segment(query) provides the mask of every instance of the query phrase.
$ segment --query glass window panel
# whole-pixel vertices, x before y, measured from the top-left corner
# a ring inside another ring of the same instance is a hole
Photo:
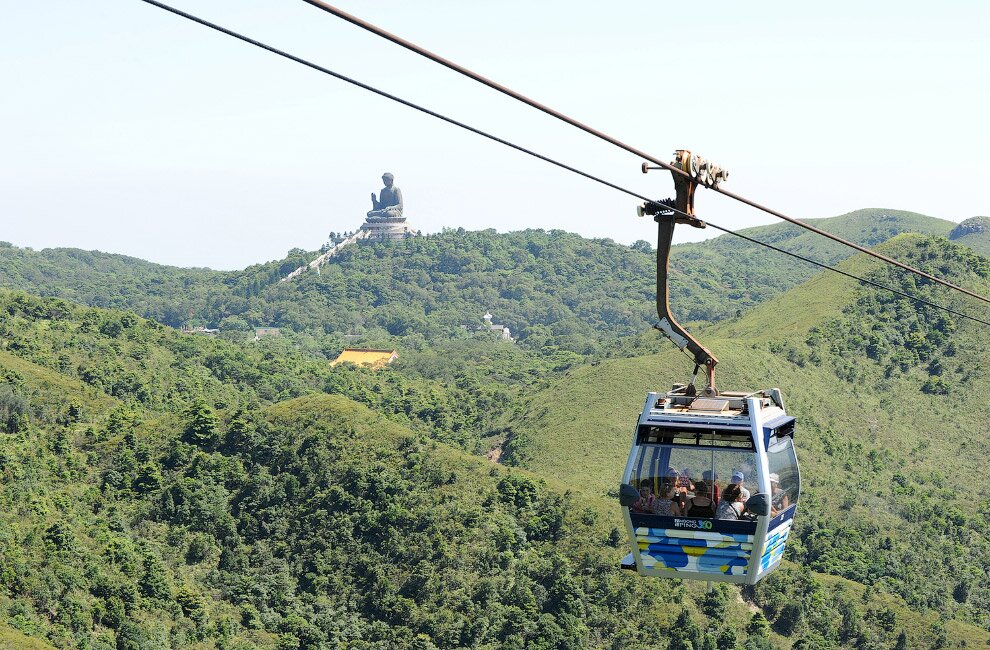
[[[778,438],[774,436],[770,440],[768,451],[768,463],[771,476],[771,485],[772,491],[771,498],[772,514],[774,515],[792,505],[796,504],[800,494],[800,479],[795,451],[791,437]],[[778,483],[774,484],[773,478],[779,479]]]
[[[704,494],[713,501],[712,508],[717,508],[718,499],[734,473],[741,470],[745,476],[744,484],[752,494],[756,492],[755,470],[757,457],[754,452],[737,448],[707,447],[667,447],[660,445],[640,445],[631,478],[632,485],[641,489],[641,499],[634,511],[702,517],[711,516],[685,512],[690,499],[696,497],[693,505],[704,508]],[[669,512],[671,504],[675,512]]]

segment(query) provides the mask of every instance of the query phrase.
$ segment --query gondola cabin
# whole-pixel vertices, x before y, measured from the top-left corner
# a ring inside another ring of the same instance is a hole
[[[632,550],[622,564],[642,575],[754,584],[778,566],[787,541],[800,492],[800,476],[793,443],[795,419],[786,414],[778,388],[755,393],[723,393],[713,397],[689,395],[683,386],[676,386],[669,394],[649,393],[637,426],[623,477],[620,500]]]

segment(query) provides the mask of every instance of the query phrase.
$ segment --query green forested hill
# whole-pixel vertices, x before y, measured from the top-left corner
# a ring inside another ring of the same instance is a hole
[[[939,620],[939,607],[898,599],[905,558],[891,564],[889,582],[876,581],[872,590],[791,568],[748,597],[763,607],[773,628],[731,589],[641,579],[616,569],[622,541],[613,500],[577,492],[578,473],[559,473],[552,479],[502,467],[429,439],[449,436],[431,416],[468,417],[437,396],[442,386],[343,368],[331,370],[269,340],[245,346],[175,332],[125,313],[77,307],[63,301],[0,292],[0,606],[0,639],[13,648],[32,648],[39,638],[61,648],[460,648],[677,648],[786,648],[797,638],[816,647],[893,646],[902,634],[906,644],[935,635],[982,644],[987,635],[954,619]],[[836,547],[807,536],[790,553],[826,573],[853,552],[867,558],[858,536]],[[816,515],[813,498],[804,500],[803,526],[829,521],[829,499]],[[835,463],[857,463],[874,448],[834,447]],[[976,606],[983,593],[975,575],[968,586],[950,589]],[[380,414],[326,391],[346,390],[376,406]],[[936,489],[927,477],[905,479],[905,489]],[[798,598],[810,605],[797,619],[782,607]],[[943,575],[924,564],[917,583]],[[903,553],[906,538],[892,529],[891,545]],[[945,612],[961,620],[969,610],[959,606]],[[930,519],[939,526],[955,526],[954,519]],[[595,468],[584,468],[586,480],[595,481]],[[822,523],[818,536],[836,532]],[[790,363],[769,355],[766,363]]]
[[[33,376],[42,368],[58,373],[45,375],[45,383],[78,381],[99,398],[109,396],[146,411],[174,413],[198,397],[228,408],[244,408],[323,390],[347,396],[432,437],[474,452],[484,450],[483,436],[514,396],[545,379],[555,358],[536,359],[515,346],[500,344],[481,334],[446,346],[441,354],[431,349],[403,350],[403,360],[379,373],[347,364],[331,368],[321,353],[308,351],[283,338],[267,338],[241,345],[213,337],[185,334],[129,313],[80,307],[59,299],[42,299],[25,294],[0,290],[0,354],[4,354],[12,377]],[[65,399],[52,392],[44,400],[53,408],[65,407]]]
[[[0,286],[10,289],[20,289],[35,295],[65,298],[74,302],[96,307],[128,309],[163,323],[178,327],[185,323],[195,305],[205,305],[208,299],[201,291],[214,284],[223,282],[225,274],[205,269],[183,269],[150,263],[133,257],[75,249],[46,249],[39,251],[17,248],[6,242],[0,242]]]
[[[795,543],[786,556],[817,571],[838,575],[903,597],[912,607],[987,627],[990,590],[985,568],[990,562],[990,513],[985,506],[990,493],[982,480],[990,447],[985,435],[985,405],[990,397],[990,338],[983,327],[834,275],[823,274],[737,319],[702,331],[700,335],[720,359],[719,386],[735,390],[782,386],[790,413],[798,417],[798,445],[804,483]],[[657,356],[610,360],[573,370],[546,390],[533,396],[524,415],[511,419],[505,459],[602,495],[614,491],[624,466],[636,420],[647,390],[664,390],[675,381],[683,381],[690,370],[682,355],[669,351]],[[942,240],[902,235],[882,248],[884,252],[987,295],[990,290],[990,260]],[[990,312],[973,301],[882,268],[869,259],[857,257],[843,263],[846,269],[988,320]]]
[[[722,320],[763,302],[820,273],[820,268],[763,248],[729,235],[723,235],[713,240],[695,244],[685,244],[675,247],[671,259],[672,278],[671,287],[672,303],[684,320],[699,321]],[[865,209],[832,218],[804,220],[820,229],[867,247],[873,247],[901,233],[915,233],[946,236],[954,226],[952,222],[905,211],[878,209]],[[774,225],[740,230],[742,234],[829,265],[847,258],[856,251],[787,222]]]
[[[346,249],[322,270],[283,284],[278,279],[317,254],[294,250],[287,259],[233,272],[170,268],[120,256],[66,249],[26,250],[0,244],[0,286],[46,296],[55,296],[94,306],[125,308],[168,325],[203,324],[235,332],[258,326],[280,326],[316,339],[325,349],[340,345],[342,334],[376,339],[450,340],[478,327],[487,310],[535,349],[550,345],[583,354],[598,352],[601,343],[643,331],[653,322],[654,258],[645,242],[629,248],[607,240],[589,240],[560,231],[531,230],[504,234],[458,230],[400,242],[364,243]],[[817,273],[817,268],[727,235],[701,243],[676,246],[672,256],[674,309],[686,320],[722,320],[776,295]],[[866,245],[875,245],[900,232],[948,234],[952,223],[912,213],[886,210],[862,210],[835,218],[812,220],[817,226]],[[847,257],[851,251],[786,223],[745,230],[748,235],[828,263]],[[652,225],[644,223],[644,236],[655,237]]]
[[[985,256],[990,256],[990,217],[979,216],[965,220],[953,229],[949,235],[950,240],[968,247]]]
[[[0,292],[0,641],[6,649],[69,648],[163,650],[167,648],[371,649],[490,648],[654,648],[659,638],[694,647],[734,647],[750,635],[764,648],[770,633],[758,618],[751,635],[752,612],[727,588],[708,594],[667,581],[642,581],[618,569],[618,533],[609,520],[610,504],[570,493],[559,483],[501,467],[428,438],[341,395],[329,395],[307,384],[318,372],[291,358],[273,361],[271,348],[241,348],[216,340],[182,335],[124,313],[82,308],[61,301]],[[119,362],[128,387],[78,369]],[[293,390],[304,395],[287,400],[265,387],[294,373],[301,378]],[[835,586],[803,581],[833,602],[855,602]],[[338,389],[337,370],[327,371],[327,390]],[[389,395],[385,384],[354,382]],[[218,378],[235,367],[238,377]],[[430,404],[426,395],[408,405]],[[409,424],[423,423],[410,411]]]

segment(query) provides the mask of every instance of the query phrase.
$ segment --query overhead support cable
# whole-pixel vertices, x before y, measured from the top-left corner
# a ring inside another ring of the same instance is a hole
[[[581,122],[439,55],[329,4],[321,0],[302,0],[309,4],[463,75],[609,143],[685,178],[692,178],[687,172],[667,162],[629,145],[603,132]],[[872,250],[767,207],[756,202],[718,187],[704,186],[709,189],[761,211],[849,247],[931,281],[961,292],[988,304],[990,299],[965,288],[915,268]]]
[[[950,313],[959,317],[985,325],[990,326],[990,322],[966,314],[945,306],[934,303],[899,290],[847,272],[836,267],[825,264],[750,237],[717,225],[709,221],[705,221],[706,224],[720,231],[800,260],[818,267],[844,276],[866,285],[890,292],[920,304]]]
[[[333,71],[329,69],[213,23],[155,0],[140,0],[146,3],[155,6],[196,23],[228,35],[313,69],[451,124],[526,154],[643,201],[652,202],[649,198],[636,192],[486,132],[401,98]],[[710,226],[725,233],[842,275],[871,286],[894,293],[917,303],[926,305],[990,327],[989,322],[855,275],[717,225],[709,221],[704,222]],[[686,216],[696,216],[685,213],[672,207],[668,209]]]

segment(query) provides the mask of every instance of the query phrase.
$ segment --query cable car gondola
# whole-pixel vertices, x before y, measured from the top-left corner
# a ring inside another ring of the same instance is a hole
[[[693,212],[693,194],[698,183],[717,184],[728,174],[687,151],[677,151],[674,164],[692,175],[690,180],[674,173],[677,199],[647,204],[639,209],[640,215],[651,214],[658,223],[657,272],[657,308],[660,330],[682,350],[686,349],[695,357],[695,378],[700,368],[706,368],[707,386],[699,393],[692,382],[676,385],[667,393],[649,392],[637,424],[620,488],[620,501],[632,549],[621,564],[643,575],[754,584],[779,565],[792,524],[800,492],[800,475],[793,443],[796,419],[786,414],[781,391],[775,388],[754,392],[718,392],[713,373],[718,360],[675,321],[669,311],[667,274],[671,241],[676,222],[704,228]]]

